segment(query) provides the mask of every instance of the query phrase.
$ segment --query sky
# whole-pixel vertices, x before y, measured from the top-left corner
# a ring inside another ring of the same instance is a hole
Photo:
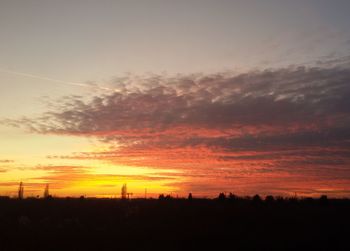
[[[184,197],[190,192],[199,197],[215,197],[220,192],[232,192],[238,195],[318,196],[325,194],[334,197],[350,197],[350,40],[350,2],[346,0],[210,0],[146,0],[142,1],[74,0],[50,1],[28,0],[0,0],[0,195],[16,196],[19,182],[24,182],[25,196],[42,196],[46,184],[50,184],[50,193],[55,196],[74,196],[119,197],[121,187],[125,182],[135,197],[156,197],[161,193]]]

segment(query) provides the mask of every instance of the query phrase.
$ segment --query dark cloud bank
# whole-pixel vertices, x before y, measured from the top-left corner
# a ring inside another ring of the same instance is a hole
[[[348,145],[347,141],[350,137],[350,68],[309,68],[299,67],[274,70],[259,71],[233,76],[227,74],[183,76],[168,78],[157,76],[147,78],[123,80],[128,84],[116,83],[117,92],[94,97],[89,101],[84,103],[80,97],[66,98],[64,103],[59,104],[54,111],[47,112],[44,116],[32,119],[26,118],[16,121],[17,125],[27,126],[32,132],[94,136],[104,137],[111,140],[115,137],[128,143],[155,137],[170,136],[170,140],[177,141],[172,136],[179,136],[174,128],[183,128],[187,130],[199,130],[193,132],[193,138],[189,132],[186,138],[178,142],[181,146],[203,144],[211,146],[223,146],[224,148],[258,146],[264,142],[268,145],[327,145],[331,143]]]

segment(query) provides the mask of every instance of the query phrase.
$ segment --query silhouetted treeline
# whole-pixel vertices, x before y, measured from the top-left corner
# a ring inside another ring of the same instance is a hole
[[[79,198],[55,199],[25,199],[19,200],[0,197],[0,250],[163,250],[196,250],[200,249],[225,250],[350,250],[349,236],[350,216],[350,200],[344,199],[328,199],[325,195],[318,199],[307,198],[303,199],[267,196],[267,197],[256,196],[243,198],[235,195],[222,193],[215,199],[199,199],[191,194],[185,199],[176,199],[166,195],[162,195],[157,199],[137,199],[127,200]]]

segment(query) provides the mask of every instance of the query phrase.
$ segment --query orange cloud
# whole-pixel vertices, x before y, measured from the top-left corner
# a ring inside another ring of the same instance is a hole
[[[79,152],[66,156],[50,155],[48,159],[73,160],[99,160],[110,164],[153,168],[155,170],[169,169],[178,171],[181,179],[171,182],[180,191],[194,191],[206,194],[215,193],[221,190],[234,190],[244,193],[289,193],[298,192],[311,195],[327,191],[334,194],[345,195],[350,188],[345,181],[350,181],[350,100],[350,69],[347,64],[328,67],[291,67],[261,71],[253,71],[238,75],[228,74],[199,75],[147,78],[128,79],[128,84],[114,83],[119,92],[108,92],[85,99],[78,97],[67,97],[52,110],[35,119],[27,118],[2,122],[24,127],[35,133],[92,137],[107,145],[109,150],[86,152]],[[86,168],[44,167],[50,174],[45,179],[63,183],[76,180],[94,179]],[[159,179],[154,177],[140,176],[145,180]],[[98,177],[108,180],[110,176]]]

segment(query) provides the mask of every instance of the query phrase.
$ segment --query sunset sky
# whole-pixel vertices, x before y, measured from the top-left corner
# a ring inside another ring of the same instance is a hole
[[[324,194],[334,197],[350,197],[350,1],[346,0],[135,0],[64,0],[60,1],[18,0],[0,0],[0,195],[16,196],[19,182],[24,182],[25,196],[42,196],[46,183],[50,184],[50,192],[55,196],[76,196],[119,197],[122,184],[127,182],[129,191],[136,197],[144,196],[146,187],[148,195],[156,197],[160,193],[185,196],[190,192],[195,196],[215,197],[220,192],[232,192],[241,196],[259,194],[317,196]]]

